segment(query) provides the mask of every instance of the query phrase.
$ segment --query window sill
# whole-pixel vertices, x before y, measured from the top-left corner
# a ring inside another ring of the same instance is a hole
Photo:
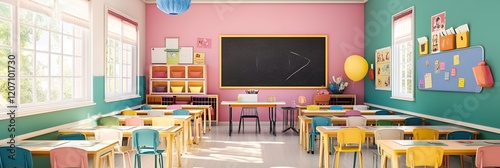
[[[124,100],[136,98],[140,98],[142,96],[138,95],[124,95],[120,96],[110,97],[104,99],[104,101],[108,103],[111,102],[119,101]]]
[[[85,101],[81,102],[76,102],[62,103],[58,105],[54,105],[54,104],[42,106],[24,107],[19,107],[15,115],[16,118],[21,117],[35,115],[47,113],[64,110],[72,109],[90,106],[94,105],[96,104],[92,101]],[[10,119],[10,116],[5,113],[0,113],[0,120],[9,119]]]
[[[399,100],[410,101],[415,101],[415,99],[414,98],[402,97],[394,97],[394,96],[389,98]]]

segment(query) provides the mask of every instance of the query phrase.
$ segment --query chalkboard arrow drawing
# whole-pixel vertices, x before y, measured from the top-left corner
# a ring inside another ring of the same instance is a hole
[[[289,52],[294,55],[295,55],[304,59],[307,60],[307,63],[288,76],[285,81],[287,81],[289,79],[298,72],[307,66],[308,66],[311,61],[311,60],[292,51]]]

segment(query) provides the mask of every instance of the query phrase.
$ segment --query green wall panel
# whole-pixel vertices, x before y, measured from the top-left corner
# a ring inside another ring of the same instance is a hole
[[[85,119],[91,116],[108,113],[113,111],[135,106],[145,103],[145,76],[140,76],[139,80],[140,92],[141,97],[132,99],[125,100],[106,103],[104,100],[104,76],[93,76],[93,100],[96,104],[92,106],[58,111],[36,115],[34,115],[16,118],[16,134],[19,135],[52,127]],[[5,128],[5,130],[0,131],[0,139],[8,138],[9,132],[6,130],[10,120],[0,120],[0,124],[1,128]],[[50,134],[47,136],[43,135],[34,139],[51,139],[55,137]]]
[[[468,22],[470,30],[470,46],[482,45],[485,50],[485,58],[492,71],[494,79],[500,79],[500,49],[498,40],[500,37],[498,30],[500,26],[498,19],[492,19],[500,14],[500,1],[494,0],[480,0],[428,1],[396,0],[370,0],[365,5],[365,57],[370,64],[374,62],[375,50],[391,45],[391,21],[392,15],[414,5],[415,17],[415,62],[419,56],[416,38],[426,36],[430,39],[431,32],[431,16],[446,11],[446,29],[451,27],[455,28]],[[387,91],[375,90],[374,81],[365,79],[365,102],[411,111],[423,114],[477,124],[496,128],[500,128],[500,96],[497,83],[491,88],[483,88],[482,93],[468,93],[452,92],[430,91],[421,91],[415,88],[415,100],[414,102],[391,99],[391,92]],[[500,138],[498,134],[484,132],[483,138]],[[419,86],[415,79],[415,87]]]

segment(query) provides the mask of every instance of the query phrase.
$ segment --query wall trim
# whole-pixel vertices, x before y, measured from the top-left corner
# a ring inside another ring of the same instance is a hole
[[[254,3],[260,3],[264,4],[275,3],[291,3],[289,4],[298,3],[305,3],[309,4],[320,3],[353,3],[351,4],[360,3],[365,3],[369,0],[310,0],[312,1],[304,0],[192,0],[191,3],[196,4],[208,4],[206,3],[212,4],[216,4],[220,3],[227,4],[233,4]],[[157,0],[142,0],[144,3],[149,4],[155,4]]]
[[[388,110],[406,114],[420,117],[448,123],[456,125],[463,126],[475,129],[482,130],[494,133],[500,134],[500,129],[498,128],[475,124],[461,121],[454,120],[446,118],[438,117],[419,113],[400,109],[385,106],[369,103],[364,103],[364,104],[369,106]]]
[[[117,110],[106,114],[100,115],[102,114],[91,116],[88,118],[69,123],[48,128],[19,135],[16,135],[15,139],[16,141],[17,142],[31,138],[38,136],[39,136],[53,132],[57,132],[58,130],[65,129],[77,126],[78,125],[83,125],[88,124],[93,121],[100,117],[116,115],[122,112],[120,111],[122,110]],[[12,139],[8,138],[0,140],[0,145],[2,145],[6,144]],[[129,108],[133,109],[138,109],[144,104],[142,104],[132,107]]]

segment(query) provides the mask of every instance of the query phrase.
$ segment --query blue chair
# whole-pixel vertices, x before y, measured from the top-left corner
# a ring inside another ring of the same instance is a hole
[[[109,116],[105,116],[107,117],[102,117],[98,119],[98,121],[97,125],[102,126],[119,126],[119,119],[117,117]]]
[[[471,140],[476,139],[473,137],[475,137],[473,133],[465,131],[455,131],[448,133],[446,137],[447,140]],[[464,167],[464,164],[463,155],[460,155],[460,161],[461,167]],[[445,161],[446,165],[450,165],[449,162],[449,155],[447,155],[443,157],[445,157]]]
[[[309,145],[310,147],[308,153],[314,154],[314,142],[316,135],[319,135],[319,132],[316,131],[316,127],[319,126],[331,126],[331,118],[321,116],[317,116],[312,118],[311,131],[309,137]]]
[[[405,119],[405,121],[404,125],[407,126],[418,126],[422,125],[422,119],[417,117],[413,117]]]
[[[60,134],[58,138],[60,140],[86,140],[86,138],[85,134],[79,133],[76,133],[72,134]]]
[[[152,110],[152,108],[148,105],[143,105],[142,107],[141,105],[141,110]]]
[[[330,105],[330,110],[343,110],[343,107],[339,105],[332,105],[331,107]]]
[[[11,150],[10,146],[2,146],[4,147],[0,147],[0,168],[15,168],[19,167],[26,168],[33,168],[33,166],[32,155],[30,151],[26,149],[18,147],[15,147],[15,159],[12,159],[8,157],[12,154],[10,150]]]
[[[386,110],[379,110],[375,112],[375,115],[391,115],[390,111]]]
[[[190,112],[188,110],[182,109],[175,109],[177,110],[173,110],[173,115],[190,115]]]
[[[132,132],[132,139],[135,152],[134,159],[134,168],[138,165],[139,168],[141,167],[141,155],[154,155],[155,157],[155,168],[157,167],[157,160],[159,163],[161,168],[163,168],[163,158],[162,154],[164,150],[157,149],[160,144],[159,136],[159,132],[157,130],[151,129],[137,129]]]

